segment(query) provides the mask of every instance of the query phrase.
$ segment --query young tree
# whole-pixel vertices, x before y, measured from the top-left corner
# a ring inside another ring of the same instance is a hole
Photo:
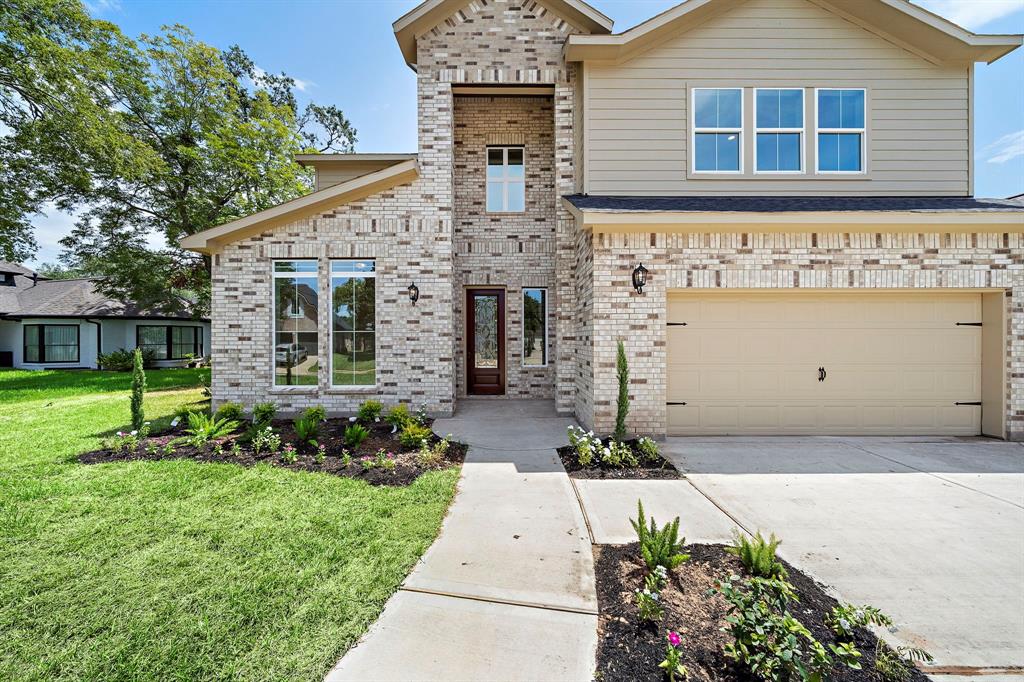
[[[131,390],[131,412],[132,428],[135,430],[141,430],[145,422],[144,408],[143,403],[146,384],[146,379],[144,370],[143,355],[141,348],[136,348],[134,352],[134,357]]]
[[[623,342],[619,340],[617,344],[617,373],[618,387],[617,406],[614,439],[620,442],[626,439],[626,421],[629,409],[629,370]]]

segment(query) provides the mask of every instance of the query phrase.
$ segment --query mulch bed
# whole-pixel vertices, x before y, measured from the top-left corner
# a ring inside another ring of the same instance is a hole
[[[392,432],[392,427],[382,422],[365,425],[371,433],[357,449],[346,448],[344,440],[344,429],[351,424],[348,419],[329,419],[321,424],[321,434],[317,441],[326,447],[326,455],[323,462],[317,464],[315,448],[299,449],[295,463],[284,463],[280,452],[255,454],[248,443],[241,438],[245,425],[230,437],[213,441],[198,448],[185,443],[174,444],[174,453],[164,454],[163,449],[168,442],[186,435],[183,425],[148,438],[133,452],[117,452],[106,449],[81,454],[79,461],[85,464],[93,464],[126,461],[155,461],[171,459],[190,459],[203,462],[227,462],[249,467],[261,463],[295,470],[317,472],[361,480],[373,485],[406,486],[428,470],[460,465],[464,460],[468,447],[464,444],[452,441],[443,461],[433,466],[422,467],[417,459],[418,448],[404,448]],[[381,467],[365,468],[361,462],[362,457],[372,457],[381,449],[392,454],[396,465],[392,471]],[[276,420],[272,423],[275,432],[281,436],[281,450],[287,444],[297,445],[292,422],[288,420]],[[236,455],[230,451],[237,438],[242,451]],[[342,452],[347,449],[351,460],[348,466],[343,462]],[[147,452],[147,444],[156,445],[156,452]],[[428,443],[432,445],[441,439],[432,435]],[[221,444],[222,454],[216,454],[214,445]]]
[[[656,461],[646,460],[638,451],[636,445],[637,440],[626,441],[637,455],[641,465],[637,467],[630,467],[618,468],[599,462],[596,466],[584,467],[580,465],[573,447],[565,446],[557,449],[558,454],[565,469],[570,477],[578,479],[610,479],[627,480],[650,479],[677,479],[683,477],[669,461],[660,456]],[[607,445],[610,439],[604,439],[603,443]]]
[[[692,558],[670,573],[668,584],[660,594],[666,614],[662,624],[640,623],[633,590],[642,588],[647,569],[639,554],[638,543],[628,545],[601,545],[594,548],[599,606],[599,642],[596,677],[603,682],[644,680],[661,681],[667,679],[658,665],[664,659],[666,631],[670,629],[682,634],[683,663],[688,669],[690,681],[708,680],[734,682],[753,682],[758,679],[741,666],[725,656],[724,647],[732,637],[723,631],[728,604],[719,594],[706,594],[719,581],[733,575],[744,575],[744,568],[737,558],[727,553],[724,545],[690,545],[683,548]],[[837,640],[823,621],[837,603],[814,580],[783,561],[789,573],[788,580],[795,588],[800,601],[790,605],[790,612],[825,646]],[[844,682],[879,680],[874,668],[875,634],[861,628],[856,634],[855,644],[862,654],[860,671],[836,666],[826,679]],[[910,679],[914,682],[927,682],[928,678],[915,668]]]

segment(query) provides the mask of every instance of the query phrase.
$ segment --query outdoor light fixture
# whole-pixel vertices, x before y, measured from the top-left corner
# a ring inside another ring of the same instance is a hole
[[[413,283],[408,288],[408,292],[410,301],[415,305],[419,297],[419,290],[417,286]]]
[[[634,288],[639,294],[643,294],[643,288],[646,284],[648,271],[641,263],[632,271],[632,283]]]

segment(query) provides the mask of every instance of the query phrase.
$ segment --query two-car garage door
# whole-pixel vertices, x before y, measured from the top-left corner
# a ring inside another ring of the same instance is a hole
[[[667,343],[667,411],[669,435],[733,434],[934,435],[975,435],[981,432],[981,293],[811,293],[783,292],[706,293],[682,292],[669,295]]]

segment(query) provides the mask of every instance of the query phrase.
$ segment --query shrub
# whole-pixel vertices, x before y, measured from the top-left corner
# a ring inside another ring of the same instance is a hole
[[[672,570],[689,559],[689,555],[680,552],[686,539],[678,539],[679,516],[659,531],[654,517],[650,517],[650,528],[645,525],[646,520],[642,502],[638,499],[638,519],[630,521],[639,538],[641,555],[649,569],[653,570],[658,566],[662,566],[668,570]]]
[[[396,430],[401,430],[412,421],[408,408],[405,404],[399,404],[389,410],[385,418],[385,422],[390,425]]]
[[[738,557],[751,576],[766,578],[787,578],[787,572],[776,556],[777,547],[782,543],[772,532],[769,539],[765,540],[759,530],[751,540],[736,530],[734,534],[733,546],[726,549],[726,551]]]
[[[317,439],[320,437],[320,421],[315,418],[316,415],[311,415],[307,412],[304,416],[293,421],[293,426],[297,440],[301,446],[314,446],[318,445]]]
[[[131,401],[130,406],[132,427],[136,430],[141,429],[145,421],[143,401],[146,384],[146,380],[143,365],[143,356],[141,350],[137,348],[134,354],[134,361],[131,388]]]
[[[368,429],[358,423],[354,423],[345,428],[344,435],[344,440],[347,446],[353,449],[358,448],[365,440],[369,434]]]
[[[215,417],[232,421],[240,422],[245,418],[243,406],[238,403],[234,402],[225,402],[215,411]]]
[[[303,418],[305,418],[314,421],[319,424],[327,420],[327,416],[326,409],[322,406],[313,406],[306,409],[303,414]]]
[[[682,638],[677,632],[669,631],[666,638],[666,650],[665,659],[659,664],[659,668],[663,669],[668,675],[670,682],[676,682],[677,676],[682,679],[688,678],[688,671],[681,661],[681,648]]]
[[[397,465],[394,454],[390,452],[387,452],[382,448],[376,452],[374,465],[388,471],[394,471]]]
[[[826,625],[836,634],[839,639],[853,640],[855,628],[871,625],[890,627],[893,625],[892,620],[878,609],[870,605],[858,606],[847,603],[833,607],[831,614],[826,618]]]
[[[602,460],[610,466],[618,468],[633,467],[639,466],[639,461],[632,449],[628,444],[620,441],[613,440],[602,450]]]
[[[422,440],[429,440],[433,434],[430,428],[414,422],[408,422],[399,434],[399,440],[402,445],[407,448],[414,448],[420,445]]]
[[[656,462],[661,458],[659,450],[655,441],[648,437],[640,437],[637,441],[637,449],[644,460],[651,462]]]
[[[365,423],[371,423],[378,419],[383,408],[382,404],[378,401],[374,400],[366,400],[358,407],[357,416],[358,421]]]
[[[629,409],[629,370],[623,342],[619,340],[617,344],[617,375],[618,385],[617,408],[614,435],[615,441],[624,441],[626,436],[626,421]]]
[[[421,441],[421,446],[417,456],[417,461],[419,465],[425,468],[439,466],[444,460],[450,445],[449,436],[440,440],[432,446],[425,440]]]
[[[594,435],[592,431],[588,432],[582,428],[570,425],[568,428],[568,437],[570,445],[574,450],[578,463],[583,467],[589,467],[595,463],[595,458],[602,449],[602,444],[599,438]]]
[[[277,412],[277,408],[275,404],[270,402],[266,402],[257,404],[253,406],[253,424],[259,426],[264,426],[272,422],[275,417]]]
[[[816,682],[825,678],[835,663],[828,651],[788,610],[789,602],[798,600],[792,585],[780,578],[751,578],[743,581],[736,575],[718,585],[716,590],[728,601],[727,630],[735,640],[725,646],[725,655],[750,668],[751,672],[763,680],[782,682],[793,679]],[[860,669],[860,653],[849,643],[828,645],[839,663],[854,669]]]
[[[876,643],[874,667],[883,682],[908,682],[912,677],[913,668],[917,662],[930,663],[935,659],[923,649],[910,647],[899,647],[894,651],[880,639]]]
[[[259,455],[265,452],[270,453],[276,453],[280,447],[281,443],[280,436],[274,432],[272,427],[268,425],[261,429],[257,430],[252,439],[252,447],[255,454]]]
[[[238,428],[240,422],[212,417],[203,412],[191,412],[188,416],[189,427],[185,430],[189,435],[188,441],[196,447],[200,446],[211,440],[229,435]]]
[[[104,370],[129,372],[133,370],[134,364],[134,351],[126,349],[119,349],[107,354],[98,354],[98,364],[100,368]],[[143,360],[143,367],[147,369],[154,367],[156,362],[155,350],[147,349],[142,350]]]

